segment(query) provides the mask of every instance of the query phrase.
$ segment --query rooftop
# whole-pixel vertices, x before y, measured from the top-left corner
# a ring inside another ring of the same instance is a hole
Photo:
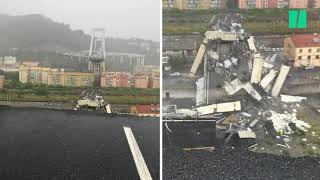
[[[296,47],[320,47],[320,35],[316,34],[302,34],[300,35],[295,35],[291,36],[291,38],[293,42]]]
[[[138,113],[141,114],[159,114],[160,112],[160,105],[158,104],[156,105],[137,105],[135,106]]]

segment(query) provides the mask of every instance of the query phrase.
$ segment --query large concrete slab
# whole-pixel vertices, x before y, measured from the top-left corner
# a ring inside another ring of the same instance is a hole
[[[272,89],[272,96],[276,97],[277,96],[278,96],[285,81],[288,74],[290,70],[290,66],[282,65],[280,69],[280,71],[275,83]]]
[[[206,50],[206,45],[207,41],[208,40],[204,39],[202,44],[201,44],[195,59],[190,71],[190,72],[193,77],[196,73],[198,68],[201,63]]]
[[[261,77],[262,73],[263,62],[262,58],[260,54],[255,54],[254,57],[252,72],[251,77],[251,81],[249,82],[253,83],[257,83],[256,84],[260,82],[261,81]]]
[[[216,113],[223,112],[227,112],[240,111],[241,109],[241,103],[240,101],[236,101],[234,102],[230,102],[215,104],[199,107],[195,109],[198,113],[200,115],[206,115]]]
[[[266,89],[268,86],[276,76],[278,72],[272,69],[268,74],[264,76],[260,83],[261,87],[264,89]]]

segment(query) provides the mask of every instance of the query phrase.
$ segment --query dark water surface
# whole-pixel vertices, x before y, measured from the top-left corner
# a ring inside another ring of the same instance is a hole
[[[146,162],[150,172],[154,179],[159,179],[159,118],[109,115],[96,114],[92,112],[83,112],[67,110],[50,110],[34,108],[13,108],[0,106],[0,180],[13,180],[17,179],[26,180],[44,180],[48,179],[57,180],[85,180],[116,179],[139,179],[139,177],[123,130],[123,126],[130,126]]]

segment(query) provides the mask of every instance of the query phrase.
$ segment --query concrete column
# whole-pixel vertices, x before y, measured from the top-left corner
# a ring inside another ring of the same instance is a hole
[[[270,72],[266,75],[264,76],[260,83],[260,84],[263,89],[267,89],[266,88],[272,81],[276,76],[278,72],[274,70],[270,70]]]
[[[201,45],[198,51],[197,55],[193,64],[190,71],[191,75],[193,75],[193,77],[196,73],[198,68],[201,63],[206,50],[206,46],[205,44],[201,44]]]
[[[272,89],[272,96],[276,97],[277,96],[278,96],[280,92],[284,82],[285,81],[287,76],[289,72],[291,67],[290,66],[282,65],[280,71],[280,72]]]
[[[260,54],[255,54],[254,57],[253,67],[251,77],[251,81],[249,82],[253,83],[257,83],[256,84],[260,82],[261,80],[261,76],[262,72],[263,62]]]

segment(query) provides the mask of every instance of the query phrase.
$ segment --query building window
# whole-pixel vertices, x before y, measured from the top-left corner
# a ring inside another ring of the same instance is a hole
[[[312,51],[312,49],[308,49],[308,52],[311,53]]]
[[[301,60],[302,58],[302,56],[298,56],[298,60]]]
[[[316,55],[316,59],[319,59],[319,55]]]
[[[311,56],[307,56],[307,59],[310,60],[311,58]]]
[[[317,52],[320,52],[320,48],[319,49],[318,47]]]
[[[304,51],[301,49],[299,49],[299,53],[302,53]]]

